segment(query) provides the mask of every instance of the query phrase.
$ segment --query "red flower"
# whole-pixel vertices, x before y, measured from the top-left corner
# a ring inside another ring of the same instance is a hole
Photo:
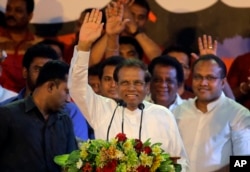
[[[138,167],[137,167],[136,171],[139,172],[149,172],[150,170],[150,168],[146,166],[147,167],[145,167],[141,165]]]
[[[103,168],[98,168],[97,167],[96,172],[115,172],[117,165],[117,161],[115,160],[111,160],[113,161],[109,161]]]
[[[118,134],[117,134],[115,138],[119,139],[118,140],[118,141],[123,142],[127,140],[127,138],[125,134],[124,133],[120,133]]]
[[[149,146],[145,146],[142,151],[143,153],[144,151],[147,155],[151,154],[152,151],[150,147]]]
[[[142,144],[141,140],[137,139],[135,139],[135,143],[134,147],[137,153],[140,153],[143,146],[143,142]]]
[[[83,172],[92,172],[92,168],[91,164],[87,162],[82,169]]]

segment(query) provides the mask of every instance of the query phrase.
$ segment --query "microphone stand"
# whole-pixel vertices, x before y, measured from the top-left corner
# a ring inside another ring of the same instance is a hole
[[[125,108],[127,105],[124,101],[123,103],[122,107],[123,105],[122,114],[122,132],[124,135],[124,112]]]
[[[143,103],[140,103],[138,106],[138,107],[141,111],[140,125],[139,130],[139,140],[141,140],[141,135],[142,123],[143,115],[143,111],[145,107]]]
[[[123,105],[124,104],[123,100],[118,100],[117,103],[117,105],[112,115],[111,120],[109,124],[107,132],[107,136],[106,140],[109,141],[109,134],[113,119],[115,115],[115,113],[118,107]]]

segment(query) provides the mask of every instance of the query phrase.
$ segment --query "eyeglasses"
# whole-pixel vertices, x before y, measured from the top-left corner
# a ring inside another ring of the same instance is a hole
[[[130,87],[131,85],[135,87],[142,87],[146,84],[145,83],[144,81],[137,80],[135,81],[124,81],[118,82],[119,85],[123,87]]]
[[[210,75],[205,76],[197,75],[193,75],[193,80],[196,81],[200,82],[201,81],[205,80],[209,82],[213,82],[218,79],[221,79],[221,77],[214,76]]]

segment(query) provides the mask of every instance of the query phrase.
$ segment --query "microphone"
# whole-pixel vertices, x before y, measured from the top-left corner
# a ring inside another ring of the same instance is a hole
[[[140,121],[139,134],[139,140],[141,140],[141,135],[142,123],[143,115],[143,111],[145,107],[146,106],[142,103],[141,102],[138,106],[138,107],[141,111],[141,117]]]
[[[107,132],[107,139],[105,140],[109,141],[109,134],[113,119],[116,111],[119,106],[124,106],[124,104],[127,104],[122,100],[117,100],[116,103],[117,101],[117,106],[115,108],[110,121]]]
[[[141,102],[138,106],[139,109],[143,111],[143,110],[145,107],[146,106],[142,103]]]

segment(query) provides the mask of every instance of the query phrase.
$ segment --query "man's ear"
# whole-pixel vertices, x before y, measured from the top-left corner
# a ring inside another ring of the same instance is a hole
[[[22,75],[24,79],[27,79],[28,75],[28,71],[27,68],[23,67],[22,70]]]
[[[50,92],[52,91],[54,86],[55,86],[55,82],[51,81],[48,81],[47,85],[47,89],[49,93]]]

